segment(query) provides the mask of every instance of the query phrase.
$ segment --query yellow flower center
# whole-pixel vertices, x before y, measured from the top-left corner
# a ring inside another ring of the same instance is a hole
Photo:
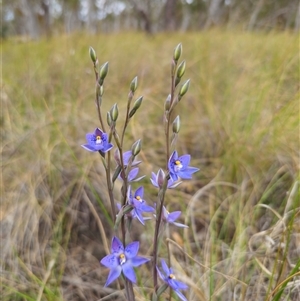
[[[142,200],[140,196],[136,196],[136,199],[141,202]]]
[[[124,254],[123,253],[119,255],[119,259],[120,265],[124,264],[126,262],[126,258]]]
[[[174,274],[170,274],[169,277],[171,279],[176,279],[175,275]]]
[[[102,141],[101,136],[96,136],[96,144],[100,144]]]
[[[179,172],[183,167],[181,161],[177,160],[175,162],[174,168],[175,172]]]

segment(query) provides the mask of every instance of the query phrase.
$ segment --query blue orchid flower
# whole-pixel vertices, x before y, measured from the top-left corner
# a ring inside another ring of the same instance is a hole
[[[99,152],[105,153],[112,149],[113,148],[113,144],[109,143],[107,134],[102,131],[101,129],[97,128],[96,128],[94,132],[95,133],[90,133],[86,134],[86,136],[87,144],[80,145],[83,147],[83,148],[91,152],[96,152],[101,151]]]
[[[192,178],[192,174],[198,171],[199,171],[199,169],[194,167],[190,167],[189,165],[191,157],[187,154],[179,157],[177,151],[174,151],[171,156],[169,160],[168,165],[169,170],[171,179],[174,181],[178,180],[179,178],[186,179],[190,179]]]
[[[159,277],[170,287],[172,288],[179,298],[183,301],[188,301],[184,295],[180,292],[180,290],[184,290],[188,288],[188,286],[180,281],[176,280],[176,278],[173,272],[173,269],[168,267],[165,261],[163,260],[161,260],[161,264],[163,269],[163,273],[160,271],[158,267],[156,267]]]
[[[110,269],[110,270],[105,286],[106,287],[119,277],[122,272],[126,278],[131,282],[136,283],[136,276],[133,268],[141,265],[149,261],[149,259],[143,257],[137,256],[139,248],[139,242],[136,241],[129,244],[124,248],[123,244],[117,237],[113,237],[112,241],[111,250],[111,254],[107,255],[100,261],[102,265]]]

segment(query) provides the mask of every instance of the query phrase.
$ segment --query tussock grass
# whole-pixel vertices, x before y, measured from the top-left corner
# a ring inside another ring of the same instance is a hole
[[[110,243],[112,229],[104,173],[98,156],[85,152],[80,146],[85,140],[85,134],[98,125],[94,102],[94,75],[88,53],[89,45],[96,49],[100,62],[109,61],[110,70],[106,82],[103,107],[105,112],[117,101],[121,113],[125,109],[129,83],[135,75],[139,77],[138,94],[144,95],[144,104],[131,124],[127,142],[128,149],[134,140],[143,138],[142,171],[148,175],[164,165],[164,149],[162,119],[162,109],[169,90],[170,57],[175,45],[182,41],[187,67],[185,78],[191,78],[191,87],[179,107],[182,124],[177,150],[181,153],[191,153],[194,165],[202,168],[193,181],[183,183],[177,190],[170,191],[167,196],[168,208],[182,210],[185,223],[191,227],[185,230],[169,228],[170,238],[161,248],[170,252],[172,263],[180,273],[178,277],[191,286],[186,295],[190,301],[219,300],[297,300],[300,296],[299,260],[300,256],[299,131],[299,69],[298,40],[290,33],[275,33],[264,34],[213,30],[201,33],[157,35],[152,37],[130,33],[94,36],[80,34],[20,44],[11,39],[2,43],[3,63],[1,132],[2,173],[1,190],[1,300],[123,300],[123,292],[118,290],[118,285],[103,289],[107,273],[99,264]],[[136,226],[131,238],[141,240],[141,252],[151,255],[151,221],[146,227]],[[138,300],[144,300],[152,285],[150,272],[143,268],[139,272],[139,282],[135,290]],[[148,203],[156,202],[155,191],[146,179]]]

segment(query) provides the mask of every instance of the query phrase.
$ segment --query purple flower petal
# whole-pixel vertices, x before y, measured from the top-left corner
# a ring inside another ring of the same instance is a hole
[[[184,155],[178,158],[179,162],[180,161],[184,168],[185,168],[189,165],[191,157],[190,155]]]
[[[83,148],[91,152],[96,152],[97,150],[90,145],[89,144],[80,145],[83,147]]]
[[[171,156],[169,161],[176,161],[178,159],[178,155],[177,151],[174,151]]]
[[[128,180],[131,181],[136,178],[137,175],[139,171],[139,168],[134,168],[129,172],[128,176]]]
[[[102,137],[104,133],[103,134],[103,130],[102,132],[99,128],[96,128],[94,132],[95,137],[96,136],[98,136]]]
[[[112,144],[108,142],[108,135],[98,128],[96,128],[94,132],[95,133],[87,133],[86,136],[87,144],[82,145],[82,147],[89,151],[96,152],[96,151],[100,151],[103,153],[104,153],[112,149],[113,147],[113,145]]]
[[[123,153],[123,163],[126,167],[127,166],[132,155],[132,152],[131,151],[127,151]]]
[[[104,152],[107,152],[113,148],[113,144],[109,143],[108,142],[105,148],[106,149],[102,151]]]
[[[124,248],[122,243],[118,238],[114,236],[112,240],[111,251],[112,253],[116,253],[118,254],[122,252],[124,252]]]
[[[190,228],[186,225],[181,223],[175,222],[173,222],[173,226],[174,225],[178,227],[185,228]]]
[[[191,158],[190,155],[184,155],[178,158],[178,155],[176,151],[174,151],[171,156],[168,163],[169,173],[170,171],[170,177],[173,181],[177,181],[179,177],[183,179],[190,179],[192,178],[192,174],[199,170],[198,168],[188,166]]]
[[[121,272],[132,282],[136,283],[136,278],[135,273],[133,267],[136,267],[149,261],[149,259],[137,256],[138,251],[139,247],[139,242],[133,242],[127,245],[125,249],[121,241],[117,237],[113,237],[112,242],[111,248],[112,254],[107,255],[100,261],[104,266],[110,268],[110,270],[105,286],[107,286],[120,276]]]
[[[173,223],[181,214],[181,211],[175,211],[173,212],[168,214],[167,220],[169,223]]]
[[[186,301],[188,301],[187,300],[183,294],[178,290],[183,289],[187,289],[188,287],[187,285],[175,279],[174,273],[172,268],[168,268],[168,267],[165,261],[162,258],[161,263],[162,267],[165,273],[165,275],[164,276],[156,266],[156,268],[158,272],[159,277],[170,287],[171,287],[181,300]]]
[[[145,225],[144,220],[142,214],[142,212],[140,210],[134,209],[135,215],[136,213],[136,218],[144,225]]]
[[[112,254],[110,254],[106,256],[100,261],[102,265],[103,265],[108,268],[112,269],[117,267],[119,264],[118,260],[116,256]]]
[[[125,249],[125,256],[129,259],[130,259],[136,256],[138,252],[139,248],[139,242],[135,241],[137,242],[133,242],[127,245]]]
[[[149,261],[151,260],[143,257],[135,256],[137,257],[135,257],[131,259],[131,263],[133,267],[137,267],[143,264],[148,262]]]
[[[134,180],[131,181],[133,182],[137,182],[146,177],[145,175],[140,177],[134,179]]]
[[[130,201],[130,203],[133,207],[141,210],[140,207],[141,207],[143,203],[140,201],[134,198],[133,197]]]
[[[173,291],[177,294],[177,296],[183,301],[188,301],[185,297],[180,291],[176,290]]]
[[[123,163],[126,167],[129,163],[130,159],[132,156],[132,151],[130,150],[131,151],[127,151],[123,153]],[[138,165],[142,162],[140,161],[138,161],[134,160],[131,165],[133,167]],[[118,162],[117,163],[120,165]]]
[[[154,208],[150,206],[145,204],[141,204],[141,207],[140,205],[139,210],[142,210],[144,212],[153,212],[156,210]]]
[[[107,286],[115,280],[120,276],[122,270],[121,266],[116,267],[118,268],[112,269],[111,269],[106,282],[105,284],[105,288]]]
[[[196,172],[200,170],[199,168],[191,167],[187,167],[186,171],[187,170],[190,174],[191,172],[191,174]]]
[[[141,198],[143,198],[144,193],[144,189],[142,185],[141,187],[139,187],[136,191],[134,195],[136,199],[137,195],[138,196]]]
[[[132,199],[131,186],[132,185],[129,185],[127,191],[127,197],[129,201]]]
[[[170,272],[170,271],[165,261],[162,259],[161,262],[162,267],[166,275],[169,276]]]
[[[161,272],[157,266],[156,269],[160,278],[164,281],[166,281],[166,278],[165,277]]]
[[[136,283],[136,278],[135,273],[133,267],[128,263],[127,265],[126,263],[124,264],[122,269],[124,274],[131,282]]]
[[[171,179],[169,180],[168,181],[168,188],[171,188],[169,189],[174,188],[175,188],[183,182],[180,181],[176,183],[173,183],[175,182]]]
[[[176,289],[182,289],[184,290],[188,288],[188,286],[184,283],[175,279],[171,279],[170,281],[172,281],[174,285],[175,288],[176,286]]]

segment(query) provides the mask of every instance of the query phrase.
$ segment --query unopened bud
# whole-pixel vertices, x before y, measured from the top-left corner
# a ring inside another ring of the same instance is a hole
[[[130,85],[130,89],[133,94],[135,91],[136,91],[138,83],[137,80],[138,80],[137,75],[132,81]]]
[[[186,62],[184,61],[178,66],[177,73],[177,77],[180,78],[184,75],[186,67]]]
[[[165,101],[165,108],[164,106],[165,110],[165,111],[169,111],[171,102],[171,95],[169,94]]]
[[[176,77],[175,82],[175,86],[176,88],[179,83],[180,83],[181,79],[180,77]]]
[[[179,59],[181,55],[182,51],[182,44],[180,43],[175,47],[173,55],[174,62],[175,60],[176,64]]]
[[[189,88],[190,80],[189,78],[181,87],[179,93],[179,99],[180,99],[185,95]]]
[[[172,126],[173,133],[177,133],[176,134],[179,132],[180,128],[180,116],[178,115],[174,120]]]
[[[160,188],[162,188],[165,177],[165,174],[163,170],[161,169],[160,168],[157,174],[157,183]]]
[[[94,64],[95,62],[96,64],[97,58],[97,56],[95,51],[91,46],[89,49],[89,53],[90,57]]]
[[[104,89],[102,84],[100,87],[99,85],[99,95],[102,96],[103,96],[104,92]]]
[[[100,80],[102,80],[101,84],[99,85],[102,85],[103,81],[105,78],[108,72],[108,62],[107,62],[103,64],[100,69],[99,74]]]
[[[110,113],[111,117],[114,122],[117,121],[118,115],[119,111],[118,113],[118,108],[117,104],[114,104],[110,111]]]
[[[129,118],[130,118],[134,115],[141,105],[143,100],[143,96],[140,97],[134,102],[133,107],[129,114]]]
[[[114,154],[114,158],[118,166],[120,166],[121,165],[120,154],[119,150],[116,148]]]
[[[141,149],[141,141],[140,139],[138,140],[133,144],[131,149],[132,153],[132,154],[134,157],[138,155]]]
[[[107,123],[110,127],[112,124],[112,120],[111,113],[109,112],[107,112]]]

